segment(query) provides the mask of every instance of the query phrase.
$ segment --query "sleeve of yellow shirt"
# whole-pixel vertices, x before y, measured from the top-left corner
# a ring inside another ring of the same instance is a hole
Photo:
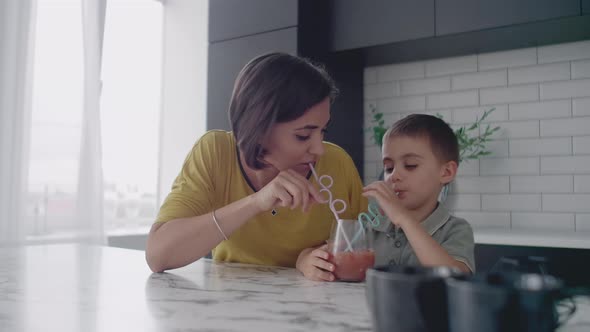
[[[159,211],[156,222],[164,222],[174,219],[202,215],[211,211],[213,207],[212,200],[215,186],[213,172],[217,169],[218,159],[212,157],[222,152],[216,150],[215,133],[209,132],[204,135],[195,145],[185,160],[181,171],[175,180],[173,184],[171,192],[169,193]]]

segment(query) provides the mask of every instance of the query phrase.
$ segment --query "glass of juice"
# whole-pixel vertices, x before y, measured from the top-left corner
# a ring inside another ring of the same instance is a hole
[[[371,243],[369,234],[363,225],[357,220],[338,219],[333,225],[330,238],[328,241],[328,250],[330,254],[329,261],[335,265],[335,269],[333,272],[337,280],[359,282],[365,280],[365,276],[366,270],[374,265],[375,259],[375,255]]]

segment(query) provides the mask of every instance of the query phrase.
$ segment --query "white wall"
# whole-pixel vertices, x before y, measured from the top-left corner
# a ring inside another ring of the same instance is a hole
[[[511,229],[582,232],[590,230],[590,40],[542,47],[427,61],[365,68],[365,125],[370,122],[369,103],[375,104],[378,110],[386,114],[387,125],[411,113],[442,114],[445,120],[455,126],[470,123],[486,109],[497,108],[488,119],[492,126],[499,125],[501,129],[490,146],[492,156],[460,165],[459,174],[447,202],[456,215],[466,218],[476,228],[493,227],[501,229]],[[381,170],[380,151],[370,142],[368,132],[365,137],[365,182],[374,181]]]
[[[206,126],[207,66],[208,31],[208,11],[209,1],[201,0],[197,1],[189,0],[168,0],[163,2],[164,6],[164,26],[163,43],[164,47],[161,131],[159,163],[159,188],[158,207],[169,192],[173,181],[180,171],[183,161],[195,142],[205,131]]]

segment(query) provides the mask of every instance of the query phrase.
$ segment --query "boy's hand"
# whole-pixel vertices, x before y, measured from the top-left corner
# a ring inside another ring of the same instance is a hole
[[[336,267],[328,261],[329,255],[327,251],[327,245],[324,245],[318,248],[309,248],[302,251],[299,256],[296,263],[296,268],[308,279],[316,281],[333,281],[335,278],[332,272]]]
[[[406,218],[408,211],[401,203],[395,192],[392,184],[384,181],[376,181],[363,188],[363,196],[376,199],[380,207],[387,216],[396,226],[403,227],[403,222],[409,218]]]

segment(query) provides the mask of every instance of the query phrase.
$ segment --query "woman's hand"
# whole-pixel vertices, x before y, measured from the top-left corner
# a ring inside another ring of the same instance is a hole
[[[309,248],[302,251],[298,257],[296,264],[296,268],[308,279],[316,281],[334,281],[335,278],[332,272],[336,267],[328,261],[329,255],[327,251],[327,245],[324,245],[318,248]]]
[[[392,184],[384,181],[376,181],[363,188],[363,196],[374,198],[378,203],[381,209],[396,226],[402,227],[401,222],[408,219],[403,217],[408,215],[408,211],[401,203],[394,189]]]
[[[277,206],[286,207],[293,209],[300,207],[306,213],[313,204],[322,200],[319,190],[312,185],[310,181],[293,170],[286,170],[279,173],[274,179],[255,194],[255,200],[260,211],[267,211]]]

